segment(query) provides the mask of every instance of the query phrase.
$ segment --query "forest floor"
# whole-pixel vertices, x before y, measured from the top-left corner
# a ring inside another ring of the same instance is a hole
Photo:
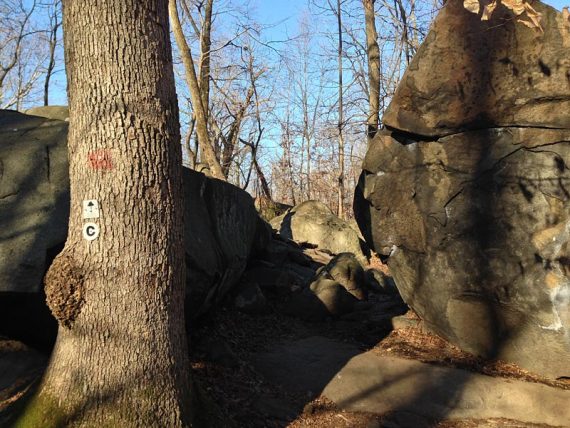
[[[463,352],[439,337],[424,330],[411,310],[402,317],[410,319],[410,325],[388,331],[377,326],[365,325],[355,329],[356,325],[352,322],[332,320],[324,323],[309,323],[281,315],[277,312],[266,315],[247,315],[229,308],[220,310],[196,327],[191,340],[195,345],[191,356],[195,377],[199,384],[221,409],[223,414],[229,416],[238,427],[285,427],[297,428],[312,427],[415,428],[428,427],[451,428],[492,427],[546,427],[550,425],[525,423],[503,418],[446,420],[432,420],[418,419],[408,414],[376,414],[342,411],[315,390],[309,395],[295,393],[266,379],[255,367],[256,356],[282,342],[290,343],[308,338],[323,337],[352,346],[364,352],[371,350],[380,355],[406,358],[440,366],[457,368],[494,377],[522,380],[526,382],[538,383],[570,391],[570,383],[563,381],[552,381],[530,373],[514,365],[498,361],[490,362]],[[289,375],[295,379],[294,372]]]
[[[193,324],[189,338],[191,352],[190,357],[195,383],[201,394],[223,419],[214,426],[257,427],[312,427],[415,428],[428,427],[451,428],[494,427],[546,427],[550,425],[525,423],[505,418],[448,420],[445,416],[429,420],[406,412],[378,414],[344,411],[321,394],[325,386],[352,357],[369,351],[383,357],[403,358],[441,367],[451,367],[496,378],[518,379],[533,384],[542,384],[562,390],[570,390],[570,382],[545,379],[510,364],[482,360],[466,353],[426,330],[417,316],[393,296],[372,295],[371,300],[384,314],[386,322],[363,320],[357,315],[320,322],[309,322],[283,315],[278,309],[281,302],[269,296],[267,313],[252,315],[240,312],[230,304],[221,307]],[[0,337],[0,427],[9,426],[8,421],[24,400],[26,393],[37,384],[47,364],[48,355],[40,353],[18,342]]]
[[[455,367],[496,377],[503,377],[544,384],[566,390],[570,389],[569,382],[547,380],[527,372],[513,365],[499,362],[486,362],[463,352],[440,338],[424,331],[420,325],[395,329],[391,331],[368,325],[355,330],[353,322],[333,321],[322,323],[309,323],[274,313],[263,315],[246,315],[229,307],[222,308],[197,324],[191,337],[191,363],[196,384],[220,412],[228,426],[245,427],[289,427],[293,428],[318,427],[374,428],[421,427],[456,428],[491,427],[547,427],[548,425],[527,424],[508,419],[419,420],[408,414],[388,414],[380,415],[340,410],[317,390],[308,395],[295,393],[266,379],[254,366],[255,357],[278,343],[321,337],[352,346],[363,352],[371,350],[381,355],[396,356],[448,367]],[[18,403],[40,378],[47,363],[47,356],[15,341],[0,337],[0,427],[6,426],[13,410],[18,410]],[[409,312],[403,317],[415,321],[413,313]]]

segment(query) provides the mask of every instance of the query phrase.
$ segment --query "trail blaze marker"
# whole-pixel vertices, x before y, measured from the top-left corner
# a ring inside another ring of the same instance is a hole
[[[82,229],[84,239],[91,241],[95,240],[99,236],[100,230],[99,226],[95,223],[90,222],[83,224],[83,231]]]
[[[99,204],[97,200],[84,200],[83,203],[83,219],[95,219],[100,217],[100,215]]]

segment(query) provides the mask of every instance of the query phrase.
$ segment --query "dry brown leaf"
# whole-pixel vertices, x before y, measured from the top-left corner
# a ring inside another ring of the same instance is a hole
[[[480,9],[480,5],[479,0],[464,0],[464,8],[473,13],[478,14]]]
[[[534,26],[530,28],[540,29],[538,30],[543,31],[541,24],[542,14],[536,11],[529,3],[525,3],[525,10],[528,17],[530,21],[533,25]]]
[[[543,30],[541,26],[540,25],[536,25],[534,22],[522,19],[518,19],[517,21],[522,24],[526,26],[531,29],[541,31],[539,32],[543,32]]]
[[[519,19],[516,21],[532,29],[536,29],[535,25],[530,21],[528,21],[521,19]]]
[[[503,4],[508,9],[516,16],[520,16],[526,13],[526,17],[517,20],[519,22],[528,27],[543,32],[541,24],[542,15],[538,12],[530,5],[529,0],[484,0],[481,5],[481,0],[464,0],[463,4],[465,9],[473,13],[477,14],[480,12],[482,4],[484,5],[481,20],[485,21],[490,19],[496,8],[499,3]],[[565,20],[570,20],[570,11],[565,7],[562,12]]]
[[[509,9],[517,16],[518,16],[525,12],[526,9],[525,6],[526,3],[525,0],[501,0],[501,2],[505,7]]]
[[[484,7],[482,16],[481,20],[486,21],[484,20],[489,20],[497,5],[497,1],[493,0],[493,1]]]

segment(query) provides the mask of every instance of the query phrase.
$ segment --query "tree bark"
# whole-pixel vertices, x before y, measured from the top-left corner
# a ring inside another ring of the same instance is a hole
[[[59,13],[60,1],[55,1],[53,4],[53,10],[50,16],[50,26],[49,53],[49,60],[48,65],[46,70],[46,74],[44,82],[44,106],[49,106],[49,92],[50,82],[55,66],[55,52],[57,45],[57,36],[60,25],[61,25]]]
[[[204,20],[200,36],[200,61],[199,84],[202,101],[206,116],[207,118],[209,115],[209,105],[210,83],[210,62],[211,40],[212,13],[213,9],[213,0],[207,0],[206,2],[204,14]]]
[[[380,79],[380,58],[375,19],[374,0],[362,0],[365,14],[365,22],[367,46],[369,89],[369,112],[367,122],[367,135],[370,141],[376,135],[379,125],[379,101]]]
[[[59,332],[50,363],[38,392],[18,422],[23,427],[80,426],[190,426],[192,421],[191,392],[183,311],[184,289],[183,204],[179,124],[170,45],[167,0],[100,0],[89,2],[65,0],[63,17],[70,113],[69,142],[71,209],[68,237],[65,247],[49,269],[45,279],[47,301],[59,324]],[[82,214],[82,202],[88,199],[99,200],[100,218],[85,220]],[[86,221],[95,222],[100,228],[100,236],[91,242],[83,238],[82,231]]]
[[[345,173],[344,168],[345,159],[344,152],[344,143],[343,128],[344,124],[343,109],[343,64],[342,60],[343,50],[342,25],[341,2],[337,0],[337,14],[338,36],[338,108],[338,140],[339,162],[338,185],[337,191],[338,193],[338,207],[337,214],[340,219],[344,218],[344,196],[345,192],[344,187],[344,177]]]
[[[193,110],[196,116],[196,131],[201,149],[205,159],[201,160],[209,164],[213,176],[222,180],[226,180],[224,173],[214,151],[208,134],[207,123],[207,117],[201,94],[190,47],[187,42],[183,33],[178,14],[176,0],[169,0],[169,13],[173,31],[178,48],[184,65],[187,84],[191,94]]]

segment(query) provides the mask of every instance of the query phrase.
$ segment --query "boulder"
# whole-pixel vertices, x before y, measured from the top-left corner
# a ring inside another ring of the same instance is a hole
[[[260,215],[263,219],[267,221],[271,221],[272,219],[285,213],[289,209],[293,207],[290,205],[274,201],[264,196],[261,196],[254,199],[254,203]]]
[[[284,312],[289,315],[312,321],[321,321],[331,317],[339,317],[353,312],[357,306],[359,302],[367,299],[366,284],[366,277],[362,267],[353,254],[349,253],[341,253],[333,258],[327,265],[318,269],[308,288],[303,289],[298,293],[294,294],[285,302]]]
[[[570,75],[570,63],[567,59],[569,22],[554,10],[537,2],[532,5],[543,14],[544,35],[512,20],[505,21],[501,11],[487,23],[462,9],[461,1],[450,1],[442,10],[424,44],[410,66],[384,119],[390,128],[376,136],[369,146],[355,197],[355,215],[367,241],[374,250],[389,256],[388,264],[404,301],[425,321],[426,326],[467,351],[489,358],[500,358],[549,377],[570,376],[570,148],[569,87],[565,76]]]
[[[253,200],[248,193],[226,182],[208,177],[185,167],[183,173],[185,205],[185,239],[187,279],[187,311],[192,318],[202,314],[213,305],[219,303],[238,282],[257,243],[264,241],[260,236],[264,236],[266,231],[259,221],[258,215],[253,205]]]
[[[325,308],[328,316],[340,316],[352,312],[354,309],[358,299],[341,284],[334,280],[320,277],[310,284],[310,289]]]
[[[545,32],[529,29],[513,18],[512,13],[500,5],[489,21],[481,21],[480,16],[467,11],[460,0],[447,2],[433,23],[425,40],[407,69],[388,108],[383,116],[383,123],[388,127],[424,136],[438,136],[451,134],[460,130],[515,126],[557,128],[570,128],[570,87],[568,83],[570,64],[567,53],[570,43],[570,22],[562,13],[536,0],[531,5],[542,14],[541,25]]]
[[[325,204],[317,201],[306,201],[288,210],[282,215],[271,220],[270,224],[283,238],[290,239],[300,242],[312,244],[336,254],[347,252],[353,253],[362,262],[366,262],[369,255],[369,250],[365,242],[359,238],[359,234],[346,222],[337,217]]]
[[[69,187],[67,150],[66,143],[68,123],[36,116],[29,116],[13,111],[0,111],[0,292],[39,292],[49,257],[53,258],[61,249],[67,235],[67,220],[69,216]]]
[[[46,118],[51,119],[55,119],[63,121],[69,121],[69,110],[68,106],[40,106],[31,108],[25,111],[25,114],[37,116]]]
[[[68,123],[63,121],[28,115],[17,112],[0,110],[0,299],[8,293],[41,293],[42,278],[50,262],[62,248],[66,238],[69,213],[69,184],[66,140]],[[232,185],[185,168],[183,172],[185,204],[185,241],[187,276],[187,309],[191,317],[197,316],[222,299],[239,280],[254,249],[260,251],[270,238],[270,232],[255,210],[252,198],[244,191]]]
[[[367,297],[367,280],[363,267],[352,253],[341,253],[336,256],[325,266],[320,270],[317,277],[317,281],[321,279],[334,281],[341,285],[349,293],[359,300],[365,300]],[[313,284],[310,288],[313,289]]]

